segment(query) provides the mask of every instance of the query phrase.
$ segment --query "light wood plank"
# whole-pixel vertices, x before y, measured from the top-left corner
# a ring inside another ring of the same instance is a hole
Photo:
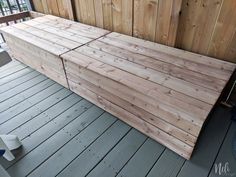
[[[147,122],[166,132],[170,135],[190,145],[190,146],[194,146],[196,139],[195,137],[178,128],[178,123],[174,125],[168,123],[168,121],[163,120],[160,118],[155,116],[144,110],[143,109],[136,106],[134,104],[128,103],[124,100],[115,95],[108,92],[101,88],[97,87],[94,85],[80,78],[76,77],[76,79],[72,79],[74,78],[70,74],[68,78],[77,83],[83,87],[88,89],[94,92],[99,92],[99,95],[119,106],[124,109],[128,111]],[[183,124],[182,122],[179,124]]]
[[[193,124],[198,125],[201,121],[197,123],[197,119],[192,119],[192,116],[187,116],[189,115],[182,113],[184,112],[178,112],[176,115],[176,110],[172,108],[172,112],[170,106],[164,106],[166,105],[157,100],[154,101],[154,100],[150,98],[146,99],[147,97],[139,92],[135,92],[135,89],[130,89],[129,85],[127,88],[127,83],[123,82],[123,84],[122,85],[114,81],[110,80],[105,77],[102,77],[95,73],[87,70],[85,69],[81,69],[78,67],[76,67],[76,70],[79,71],[79,76],[76,72],[72,72],[73,74],[78,75],[78,76],[90,81],[100,87],[104,89],[113,93],[115,92],[118,96],[133,104],[133,103],[142,108],[150,111],[156,115],[162,117],[164,116],[166,120],[173,121],[176,123],[183,120],[187,123],[188,121],[191,122],[189,125]],[[68,76],[70,72],[71,74],[70,68],[73,67],[73,64],[68,67],[67,62],[65,63],[67,74]],[[193,128],[194,126],[192,128],[188,127],[189,131],[192,131],[196,133],[197,127]],[[181,115],[182,115],[182,119],[177,118]],[[119,77],[116,81],[121,81]],[[101,69],[100,73],[102,74],[103,71]],[[83,65],[79,65],[80,67],[84,67]],[[90,64],[90,69],[92,69],[91,65]],[[90,61],[87,58],[86,61]],[[124,84],[126,86],[121,86]],[[77,56],[78,58],[78,55],[74,55]],[[131,82],[130,80],[129,83]],[[159,99],[162,100],[164,99]]]
[[[195,98],[213,105],[216,101],[216,99],[219,95],[220,94],[214,91],[185,81],[184,80],[173,77],[168,74],[165,74],[155,70],[141,66],[132,62],[128,61],[118,57],[116,57],[107,53],[101,52],[100,50],[92,49],[88,47],[84,46],[83,46],[79,48],[75,50],[75,51],[87,56],[91,56],[91,58],[95,59],[105,64],[106,64],[110,65],[114,67],[135,75],[146,80],[151,81],[157,84],[176,91]]]
[[[92,42],[88,44],[87,45],[98,50],[103,51],[105,52],[129,61],[135,63],[139,64],[146,67],[154,69],[161,72],[186,81],[207,88],[209,88],[216,91],[221,92],[225,84],[225,82],[214,77],[208,76],[207,78],[205,75],[186,69],[183,70],[181,67],[178,67],[169,63],[166,63],[162,61],[156,60],[152,58],[139,54],[125,50],[122,48],[114,46],[109,43],[105,43],[97,40]]]
[[[171,141],[167,141],[165,140],[170,139],[169,135],[159,129],[158,129],[152,125],[146,123],[146,122],[127,111],[112,103],[100,96],[95,93],[92,92],[86,88],[84,88],[78,85],[79,84],[72,85],[74,83],[70,83],[73,87],[74,88],[71,88],[74,92],[81,95],[88,100],[94,103],[98,106],[114,115],[118,117],[125,122],[130,125],[157,141],[171,149],[182,156],[188,159],[191,155],[192,149],[192,147],[187,145],[181,141],[177,139],[172,139]]]
[[[157,0],[134,0],[134,15],[133,34],[134,36],[152,41],[156,40],[155,39],[156,26],[158,7],[159,1]]]
[[[94,7],[97,7],[93,9],[95,10],[95,14],[96,26],[102,28],[104,27],[103,12],[103,7],[102,0],[95,0],[94,3]]]
[[[112,30],[112,25],[113,21],[112,16],[112,0],[102,0],[103,16],[104,29],[111,30]]]
[[[63,37],[58,36],[52,33],[47,32],[36,28],[35,27],[31,27],[22,23],[20,23],[13,26],[19,29],[21,29],[36,36],[41,38],[52,42],[62,46],[65,47],[70,48],[68,49],[73,49],[82,44],[80,43],[75,42]]]
[[[235,69],[235,65],[231,63],[227,62],[220,61],[215,59],[206,57],[181,50],[177,49],[173,49],[173,48],[158,44],[155,44],[151,42],[141,40],[141,39],[134,38],[117,33],[112,33],[103,38],[102,37],[102,41],[106,41],[115,45],[122,48],[126,48],[128,50],[157,59],[166,62],[171,63],[178,66],[183,67],[183,66],[189,69],[203,74],[212,76],[224,80],[228,80],[231,72]]]
[[[4,29],[5,28],[1,28],[1,30],[4,34],[5,35],[9,35],[14,36],[14,37],[25,41],[31,44],[40,48],[48,51],[58,56],[65,52],[69,51],[69,49],[65,47],[63,47],[57,44],[49,42],[49,41],[42,39],[33,35],[22,30],[20,30],[11,26],[9,26]]]

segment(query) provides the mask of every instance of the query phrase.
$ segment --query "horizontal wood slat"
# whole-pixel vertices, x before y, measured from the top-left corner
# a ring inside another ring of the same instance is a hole
[[[71,21],[65,19],[61,19],[57,17],[49,15],[43,15],[45,16],[38,15],[40,16],[31,20],[5,27],[1,28],[1,30],[4,35],[5,39],[11,50],[12,54],[15,58],[19,60],[40,72],[64,86],[68,88],[66,77],[62,61],[60,55],[80,46],[85,44],[108,33],[108,31],[94,27],[92,27],[82,24],[76,23],[76,25],[72,25],[73,31],[74,32],[70,32],[70,27]],[[75,34],[75,30],[76,31],[83,33],[83,36]],[[53,25],[60,22],[61,26]],[[63,29],[66,28],[67,30]]]
[[[61,56],[63,59],[66,73],[70,89],[111,113],[117,116],[122,120],[163,144],[185,158],[189,159],[191,155],[203,125],[207,117],[220,95],[235,68],[235,64],[222,61],[177,49],[154,43],[113,32],[74,50],[66,53]],[[152,128],[155,127],[156,131]]]
[[[235,64],[227,62],[162,45],[114,32],[67,20],[50,15],[46,15],[25,22],[8,27],[3,28],[2,31],[13,54],[16,58],[87,99],[152,138],[161,143],[170,149],[187,159],[190,158],[205,120],[219,97],[223,89],[230,78],[235,68]],[[117,1],[113,0],[116,18],[120,20],[124,19],[120,14],[120,9],[124,2]],[[91,20],[93,12],[92,9],[88,9],[90,15],[80,13],[83,16],[87,15],[86,19]],[[86,2],[81,0],[77,2],[87,8]],[[119,23],[113,24],[118,29],[123,29]],[[109,5],[109,1],[102,1],[104,7]],[[166,5],[158,1],[158,6],[166,7]],[[158,11],[158,14],[167,13],[173,13],[170,11],[162,12]],[[146,3],[151,3],[155,6],[154,0]],[[166,36],[158,36],[161,40]],[[163,28],[166,24],[159,23]],[[87,3],[93,4],[92,0]]]

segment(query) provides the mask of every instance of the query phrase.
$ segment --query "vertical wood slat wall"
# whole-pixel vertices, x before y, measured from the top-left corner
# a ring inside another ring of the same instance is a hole
[[[50,14],[58,16],[72,20],[75,20],[73,11],[72,6],[72,1],[70,0],[32,0],[34,7],[37,12],[45,13],[46,14]]]
[[[236,0],[33,0],[36,11],[56,15],[70,19],[74,19],[84,23],[137,37],[167,45],[176,47],[202,54],[233,62],[236,62]]]

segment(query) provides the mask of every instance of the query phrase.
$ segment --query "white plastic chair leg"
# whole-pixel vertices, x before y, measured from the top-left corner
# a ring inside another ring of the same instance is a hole
[[[18,148],[22,145],[18,137],[14,135],[0,135],[0,149],[1,149],[5,150],[5,154],[4,152],[3,157],[5,158],[9,161],[11,161],[15,159],[14,155],[10,151]]]
[[[1,149],[5,150],[5,154],[4,152],[3,157],[7,159],[9,161],[11,161],[15,159],[14,155],[12,154],[9,148],[5,145],[4,141],[0,138],[0,149]]]

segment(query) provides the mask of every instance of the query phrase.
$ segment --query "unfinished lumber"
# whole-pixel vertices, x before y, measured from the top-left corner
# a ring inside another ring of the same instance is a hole
[[[110,113],[116,116],[123,121],[150,137],[172,150],[186,159],[190,159],[202,128],[208,116],[235,69],[235,64],[200,55],[136,38],[71,21],[50,15],[45,15],[11,26],[5,27],[1,29],[8,45],[16,59],[35,69]]]
[[[233,72],[235,68],[235,64],[217,60],[213,58],[203,56],[177,49],[112,32],[106,35],[62,55],[69,86],[72,91],[82,96],[107,111],[116,116],[125,122],[187,159],[190,158],[200,133],[205,121]]]
[[[35,18],[24,22],[1,28],[1,30],[13,56],[20,61],[42,73],[64,86],[68,88],[66,77],[62,61],[60,55],[87,43],[108,33],[109,31],[75,22],[72,22],[77,24],[72,26],[74,27],[70,27],[71,21],[57,17],[49,15],[43,15]],[[72,29],[80,34],[81,32],[83,35],[78,35],[74,32],[70,32]],[[59,22],[61,26],[53,25]]]

